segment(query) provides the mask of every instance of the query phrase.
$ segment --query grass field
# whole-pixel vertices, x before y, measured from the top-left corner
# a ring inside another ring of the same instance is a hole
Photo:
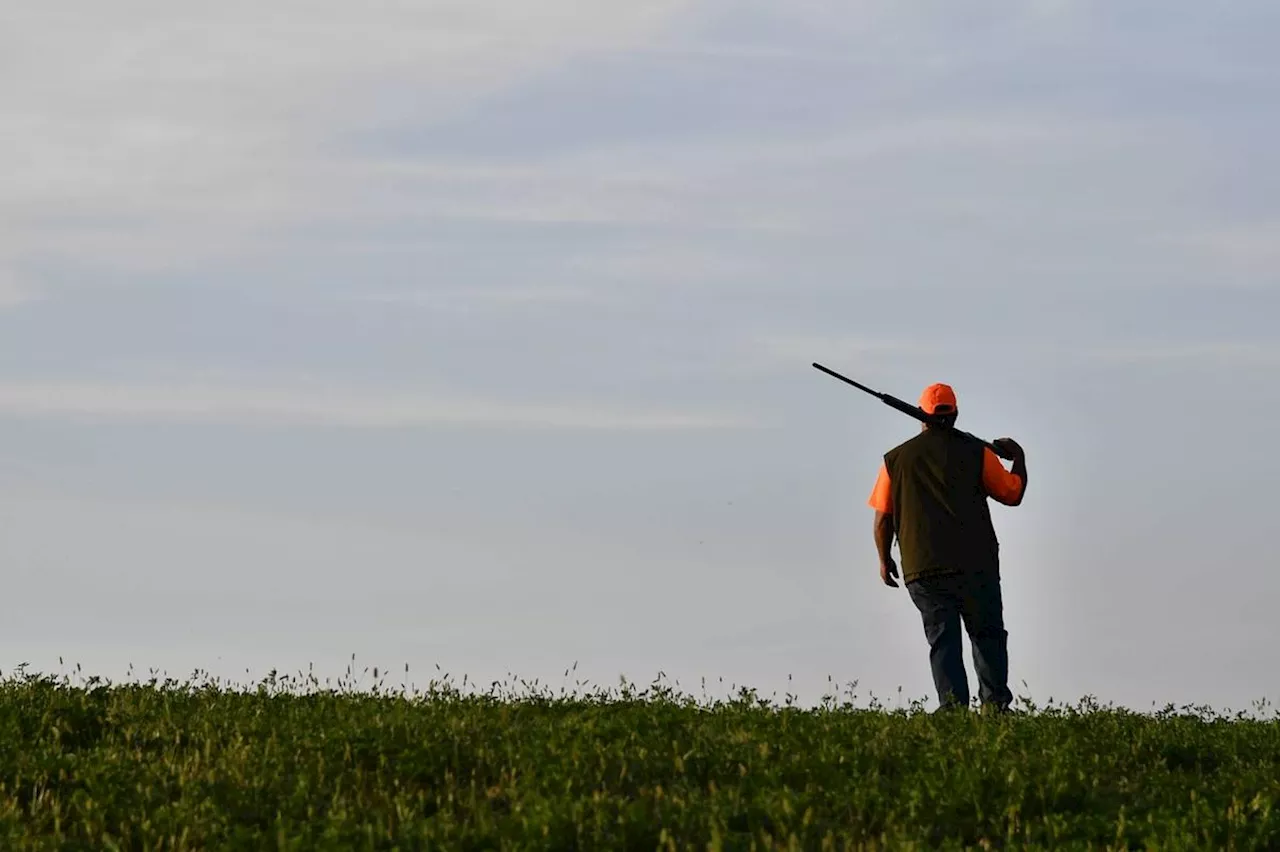
[[[478,690],[445,679],[422,689],[327,687],[307,678],[275,678],[247,688],[199,678],[113,685],[94,679],[34,675],[21,671],[0,683],[0,849],[957,849],[961,848],[1280,849],[1280,721],[1239,714],[1229,719],[1187,708],[1140,714],[1092,704],[1036,708],[1014,717],[932,716],[918,707],[893,711],[834,697],[814,709],[763,699],[744,689],[728,700],[695,699],[661,685],[553,692],[534,683]]]

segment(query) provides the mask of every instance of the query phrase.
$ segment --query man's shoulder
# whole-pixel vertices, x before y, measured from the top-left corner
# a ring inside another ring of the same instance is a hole
[[[980,453],[985,450],[985,445],[979,440],[960,431],[950,429],[924,430],[890,449],[883,455],[886,461],[903,456],[909,456],[919,453],[932,453],[944,447],[959,447]]]
[[[918,446],[926,436],[926,431],[921,433],[903,441],[888,450],[884,455],[887,460],[897,456]]]

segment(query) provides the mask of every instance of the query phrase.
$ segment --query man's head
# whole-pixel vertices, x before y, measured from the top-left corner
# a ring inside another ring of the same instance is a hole
[[[921,395],[918,405],[925,413],[938,416],[941,421],[949,426],[954,424],[958,416],[958,404],[955,392],[950,385],[939,383],[935,383],[926,388]]]

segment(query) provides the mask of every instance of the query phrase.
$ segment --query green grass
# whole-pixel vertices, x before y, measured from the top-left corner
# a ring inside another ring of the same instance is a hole
[[[1084,701],[1073,707],[1031,707],[1019,717],[931,716],[917,706],[893,711],[832,698],[814,709],[763,699],[746,689],[727,700],[694,699],[661,686],[553,693],[537,684],[475,690],[440,681],[423,690],[324,688],[313,679],[270,678],[254,687],[238,688],[208,678],[113,685],[93,678],[81,682],[20,672],[0,683],[0,849],[975,849],[1280,849],[1280,721],[1183,708],[1140,714]]]

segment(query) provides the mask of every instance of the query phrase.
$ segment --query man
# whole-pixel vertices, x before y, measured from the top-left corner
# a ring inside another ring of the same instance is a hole
[[[875,510],[874,537],[880,560],[880,577],[886,585],[897,588],[898,569],[890,552],[896,534],[899,543],[903,582],[921,616],[930,651],[930,664],[941,710],[969,707],[970,695],[963,657],[962,621],[971,643],[983,708],[1007,713],[1014,699],[1008,685],[1007,633],[1004,626],[997,539],[989,511],[988,498],[1010,507],[1022,504],[1027,478],[1025,454],[1016,441],[1006,437],[992,443],[1014,456],[1013,471],[1006,470],[999,457],[982,443],[951,428],[959,415],[954,389],[944,383],[926,387],[918,404],[924,412],[939,416],[942,426],[924,425],[920,434],[886,453],[868,504]]]

